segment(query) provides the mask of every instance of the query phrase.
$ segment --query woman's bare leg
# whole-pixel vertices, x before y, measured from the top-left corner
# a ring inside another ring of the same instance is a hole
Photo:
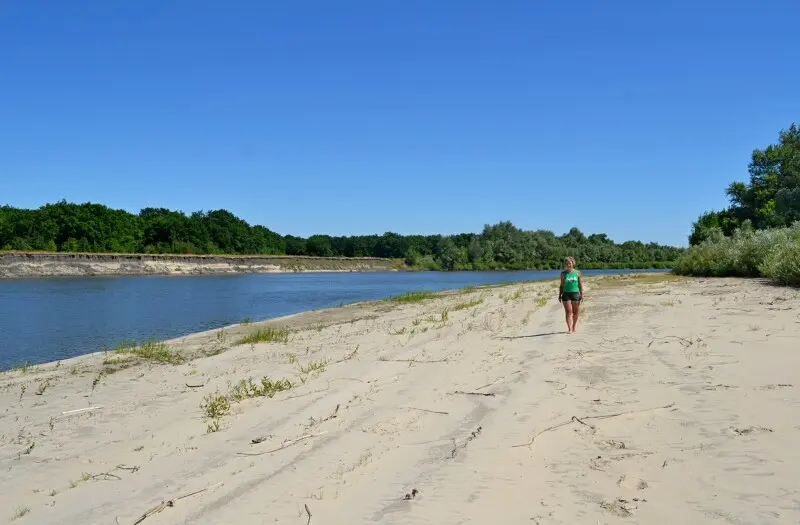
[[[568,300],[564,300],[563,303],[568,331],[570,334],[572,331],[572,312],[573,304]]]
[[[580,308],[580,302],[572,302],[572,323],[571,332],[575,332],[579,316]]]

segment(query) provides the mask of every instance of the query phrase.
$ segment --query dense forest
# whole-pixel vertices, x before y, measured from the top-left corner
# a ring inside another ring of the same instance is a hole
[[[726,190],[730,206],[724,210],[704,212],[693,225],[689,248],[676,262],[673,271],[679,274],[713,276],[762,276],[786,284],[800,284],[800,129],[793,123],[788,129],[780,131],[777,143],[753,151],[748,168],[750,182],[733,182]]]
[[[678,248],[634,241],[616,244],[604,234],[585,235],[575,227],[560,237],[549,231],[524,231],[507,222],[485,226],[481,233],[467,233],[451,236],[394,234],[336,237],[318,234],[307,238],[278,234],[263,226],[253,226],[225,210],[186,214],[161,208],[146,208],[135,214],[93,203],[75,204],[62,201],[45,205],[35,210],[0,207],[0,246],[3,250],[104,253],[289,255],[402,258],[410,267],[429,269],[511,269],[560,267],[563,256],[573,255],[583,268],[621,267],[626,268],[668,267],[682,251]]]

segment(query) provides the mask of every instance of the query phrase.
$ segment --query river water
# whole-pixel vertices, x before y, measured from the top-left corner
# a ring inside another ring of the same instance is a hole
[[[246,318],[256,321],[355,302],[375,300],[411,291],[435,291],[479,285],[558,278],[559,271],[487,272],[389,272],[258,274],[220,276],[142,276],[34,279],[0,281],[0,371],[25,363],[34,364],[60,360],[96,351],[124,340],[163,340],[240,322]],[[584,276],[632,273],[636,270],[585,270]]]

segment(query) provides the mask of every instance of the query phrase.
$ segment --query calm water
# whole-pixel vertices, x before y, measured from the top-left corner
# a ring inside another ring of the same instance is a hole
[[[559,276],[559,271],[533,271],[529,272],[460,272],[263,274],[222,276],[160,276],[61,278],[0,281],[0,371],[25,362],[32,364],[59,360],[99,350],[103,345],[112,345],[122,340],[166,339],[240,322],[245,317],[255,321],[353,302],[379,299],[409,291],[454,289],[466,286],[553,278]],[[621,271],[585,270],[584,275],[631,273],[631,270]]]

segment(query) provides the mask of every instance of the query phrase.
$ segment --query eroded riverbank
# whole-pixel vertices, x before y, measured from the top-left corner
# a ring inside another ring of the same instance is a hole
[[[189,275],[259,273],[392,271],[397,269],[392,260],[376,258],[333,258],[290,256],[250,256],[184,255],[104,254],[42,253],[0,252],[0,279],[69,276],[165,275]]]

